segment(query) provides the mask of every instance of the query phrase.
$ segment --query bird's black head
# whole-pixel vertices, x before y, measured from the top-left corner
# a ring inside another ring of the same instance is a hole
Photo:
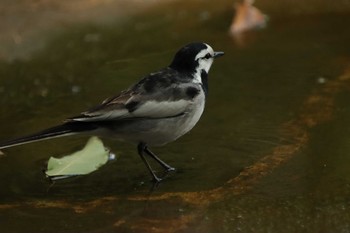
[[[204,70],[208,73],[209,70],[215,57],[218,57],[224,54],[223,52],[214,52],[212,48],[208,44],[196,42],[197,43],[191,43],[183,47],[176,53],[174,58],[170,66],[172,68],[178,71],[183,72],[194,73],[198,70]]]

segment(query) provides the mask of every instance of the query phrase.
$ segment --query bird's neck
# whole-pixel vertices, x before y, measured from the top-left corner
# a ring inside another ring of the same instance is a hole
[[[194,78],[193,82],[201,84],[202,87],[206,96],[207,96],[208,92],[208,73],[203,69],[199,69],[193,74]]]
[[[186,72],[174,69],[175,68],[170,67],[167,69],[170,69],[181,74],[180,77],[182,76],[186,78],[185,79],[189,81],[189,77],[191,80],[191,82],[200,84],[201,85],[206,96],[207,96],[208,92],[208,73],[203,69],[196,69],[195,72]]]

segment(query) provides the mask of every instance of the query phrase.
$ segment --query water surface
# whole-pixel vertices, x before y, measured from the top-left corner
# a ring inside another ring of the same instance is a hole
[[[0,116],[1,126],[0,139],[5,140],[51,126],[94,105],[126,88],[145,74],[168,65],[177,49],[190,41],[205,41],[215,49],[225,51],[226,55],[215,62],[209,75],[209,97],[204,115],[196,127],[187,135],[175,142],[153,151],[178,170],[152,191],[149,175],[137,154],[135,146],[105,139],[105,144],[118,155],[118,160],[103,167],[93,174],[50,184],[45,178],[42,172],[48,157],[66,154],[81,148],[88,138],[82,137],[63,138],[6,149],[6,156],[0,157],[0,219],[2,232],[244,232],[349,232],[349,178],[349,113],[349,49],[350,33],[345,26],[349,24],[349,14],[323,14],[271,17],[267,29],[248,34],[248,42],[241,48],[227,33],[232,15],[229,5],[207,7],[190,4],[186,5],[174,4],[102,23],[86,22],[73,23],[56,33],[43,33],[46,45],[22,58],[3,59],[0,63]]]

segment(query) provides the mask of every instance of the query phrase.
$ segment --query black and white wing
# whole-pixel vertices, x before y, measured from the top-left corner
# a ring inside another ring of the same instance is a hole
[[[68,121],[80,121],[87,122],[113,120],[118,120],[134,118],[164,118],[176,116],[184,113],[188,107],[192,102],[193,97],[200,92],[200,86],[187,82],[179,82],[176,72],[168,68],[156,73],[151,74],[143,79],[138,83],[127,90],[114,97],[107,99],[97,106],[87,111],[76,117],[68,119]]]

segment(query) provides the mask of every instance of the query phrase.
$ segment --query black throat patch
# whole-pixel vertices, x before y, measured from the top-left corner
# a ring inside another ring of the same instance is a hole
[[[200,90],[194,87],[189,87],[186,89],[186,93],[187,97],[191,98],[189,99],[194,99],[200,92]]]
[[[208,74],[205,70],[201,70],[201,74],[202,86],[206,97],[208,94]]]

